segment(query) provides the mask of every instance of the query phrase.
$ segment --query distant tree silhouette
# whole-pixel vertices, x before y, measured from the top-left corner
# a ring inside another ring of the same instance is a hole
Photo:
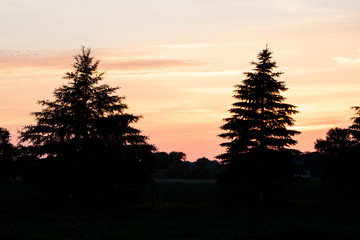
[[[214,160],[212,161],[205,157],[204,157],[197,159],[193,164],[194,166],[192,172],[193,178],[198,179],[214,179],[218,175],[220,171],[219,167],[220,163],[218,161]]]
[[[300,132],[286,128],[293,125],[295,120],[290,116],[298,112],[295,106],[284,103],[285,99],[280,93],[287,90],[284,82],[278,80],[279,76],[283,73],[274,71],[277,67],[276,62],[272,60],[272,54],[267,47],[258,54],[258,62],[251,62],[254,67],[253,71],[245,73],[246,79],[241,82],[243,83],[235,86],[235,93],[234,98],[237,100],[230,109],[231,117],[224,119],[225,124],[220,128],[226,132],[219,135],[219,136],[229,141],[220,145],[226,148],[225,153],[216,157],[221,160],[225,172],[219,177],[219,182],[230,195],[234,199],[254,202],[258,200],[261,192],[267,202],[276,201],[280,199],[285,185],[292,179],[291,164],[291,157],[299,152],[288,147],[296,144],[296,141],[292,138]]]
[[[352,139],[354,143],[348,156],[346,159],[346,163],[347,169],[344,173],[345,177],[344,178],[345,182],[342,184],[346,187],[347,195],[351,198],[356,199],[360,199],[358,191],[360,184],[360,176],[358,170],[360,167],[360,163],[356,156],[360,156],[360,106],[355,106],[351,108],[355,110],[355,116],[352,118],[353,122],[349,129],[351,133]]]
[[[39,158],[36,170],[37,180],[36,184],[45,197],[62,201],[71,195],[81,203],[97,201],[103,199],[115,199],[115,195],[122,195],[129,186],[138,185],[150,177],[153,159],[152,152],[155,148],[147,142],[147,137],[143,136],[139,130],[130,125],[139,121],[139,116],[125,113],[127,105],[123,103],[124,97],[117,96],[115,93],[118,88],[114,88],[100,82],[103,78],[104,73],[97,70],[99,61],[94,61],[90,54],[92,50],[81,47],[81,53],[75,56],[74,71],[67,72],[64,78],[69,82],[54,90],[54,101],[44,100],[39,102],[43,107],[42,111],[32,113],[36,121],[35,125],[25,126],[21,134],[21,141],[28,144],[29,152]]]
[[[219,161],[211,161],[206,158],[200,158],[193,162],[186,161],[186,154],[182,152],[176,152],[174,151],[169,153],[163,152],[159,152],[155,153],[155,171],[153,177],[163,179],[214,179],[219,172]]]
[[[155,156],[154,167],[155,165],[155,170],[158,172],[164,171],[164,170],[168,169],[172,162],[172,160],[169,155],[168,153],[164,152],[157,152],[153,155]]]
[[[353,144],[350,133],[351,133],[349,129],[335,128],[331,128],[326,134],[326,140],[318,139],[316,140],[314,148],[320,154],[322,162],[322,167],[323,169],[322,174],[323,178],[329,180],[334,180],[338,178],[339,168],[342,166],[339,164],[343,158],[345,158]]]
[[[322,167],[322,177],[323,181],[332,182],[337,186],[340,196],[349,199],[358,196],[357,191],[360,185],[360,178],[358,171],[360,164],[356,156],[359,156],[360,152],[359,131],[359,108],[354,107],[357,116],[353,118],[353,123],[348,129],[338,128],[333,128],[328,130],[325,140],[321,139],[317,139],[314,146],[320,158]]]
[[[350,147],[353,146],[354,142],[352,140],[351,136],[351,132],[349,129],[337,128],[331,128],[326,134],[326,138],[325,140],[319,139],[316,140],[315,144],[315,148],[318,152],[322,154],[326,154],[334,156],[338,155],[343,151],[344,151]]]
[[[156,169],[154,176],[156,178],[173,178],[177,179],[182,178],[188,178],[184,175],[187,175],[189,169],[188,168],[188,162],[186,162],[186,154],[182,152],[171,151],[170,153],[162,152],[155,153],[155,171]]]
[[[180,152],[173,151],[169,153],[169,156],[172,162],[184,162],[186,159],[187,158],[185,153],[181,152]]]
[[[356,141],[360,144],[360,106],[355,106],[351,108],[355,110],[355,117],[352,118],[353,122],[353,123],[349,128],[354,139]]]
[[[35,168],[34,168],[39,162],[37,155],[32,152],[32,148],[29,146],[23,146],[19,145],[15,147],[15,155],[14,164],[15,172],[17,176],[16,177],[24,183],[30,183],[30,184],[35,182],[36,175],[35,172]]]
[[[13,162],[14,152],[14,148],[12,144],[10,142],[10,134],[8,130],[4,128],[0,127],[0,183],[6,182],[9,181],[10,177],[14,175]]]

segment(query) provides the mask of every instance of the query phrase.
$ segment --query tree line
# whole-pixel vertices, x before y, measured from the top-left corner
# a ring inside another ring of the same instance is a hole
[[[153,177],[159,179],[215,179],[220,172],[220,163],[215,160],[210,160],[204,157],[198,159],[194,162],[186,161],[186,154],[182,152],[176,152],[174,151],[169,153],[163,152],[156,152],[155,154],[154,169],[155,167]]]
[[[323,181],[335,185],[339,193],[343,198],[352,199],[358,199],[358,192],[360,181],[360,176],[358,172],[360,165],[358,158],[360,151],[360,107],[356,106],[352,107],[355,111],[355,115],[352,119],[352,125],[347,128],[332,128],[327,131],[325,139],[317,139],[315,143],[315,148],[319,155],[323,168],[323,173],[322,177]]]
[[[239,84],[235,85],[234,96],[235,101],[229,111],[230,115],[220,128],[224,131],[218,136],[225,141],[220,145],[225,148],[225,152],[217,157],[218,161],[201,158],[194,163],[186,161],[185,152],[158,152],[155,146],[149,143],[149,139],[133,126],[141,117],[127,112],[125,97],[116,95],[117,88],[101,83],[105,74],[98,71],[99,61],[91,57],[91,49],[82,47],[80,53],[74,57],[73,71],[67,72],[63,78],[66,82],[53,92],[54,100],[41,100],[42,111],[32,113],[36,124],[25,126],[20,132],[20,142],[16,147],[9,143],[10,135],[7,129],[0,128],[0,181],[14,180],[19,176],[25,181],[36,187],[42,201],[46,203],[63,204],[69,201],[80,205],[116,202],[124,200],[124,196],[133,196],[147,182],[152,178],[162,178],[203,179],[216,178],[223,191],[223,198],[234,202],[257,203],[265,198],[268,203],[280,203],[284,201],[290,185],[294,183],[296,174],[299,169],[293,160],[302,156],[301,152],[293,148],[297,142],[292,138],[301,132],[288,128],[296,124],[292,116],[298,112],[296,106],[286,103],[282,93],[287,90],[285,82],[278,80],[283,73],[276,71],[278,66],[272,58],[272,53],[267,47],[258,54],[257,61],[252,61],[253,69],[245,74],[245,79]],[[314,145],[321,162],[321,176],[324,181],[334,182],[345,197],[360,184],[360,177],[356,174],[357,162],[355,157],[360,151],[360,107],[354,107],[356,115],[353,119],[353,125],[346,129],[335,128],[329,130],[325,140],[318,139]]]

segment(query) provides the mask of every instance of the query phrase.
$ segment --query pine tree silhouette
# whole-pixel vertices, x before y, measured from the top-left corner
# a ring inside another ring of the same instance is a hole
[[[295,106],[290,104],[284,103],[285,99],[280,93],[287,90],[284,82],[278,80],[282,72],[274,71],[277,67],[276,62],[272,60],[272,54],[267,47],[258,54],[258,62],[250,62],[255,66],[253,70],[245,73],[246,78],[240,84],[235,86],[235,93],[234,97],[236,101],[233,106],[229,111],[232,115],[228,118],[224,119],[225,124],[220,127],[226,132],[219,135],[219,137],[229,140],[220,145],[226,148],[226,152],[218,156],[224,167],[224,173],[219,176],[219,182],[230,195],[236,195],[235,199],[240,199],[254,201],[259,199],[260,192],[264,197],[264,199],[276,198],[282,194],[282,189],[292,177],[291,164],[291,157],[299,151],[289,148],[297,143],[293,137],[301,132],[288,129],[288,127],[294,125],[294,120],[291,115],[298,113]]]

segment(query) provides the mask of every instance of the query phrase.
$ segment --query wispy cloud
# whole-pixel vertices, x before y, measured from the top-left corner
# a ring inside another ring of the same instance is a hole
[[[38,51],[22,50],[0,49],[0,61],[3,60],[17,60],[22,59],[20,60],[33,59],[50,58],[69,57],[73,56],[75,52],[75,50],[54,50],[48,51],[44,50]]]
[[[222,76],[236,76],[241,74],[245,71],[205,71],[201,72],[172,72],[164,73],[164,75],[173,76],[181,76],[198,77],[203,77]]]
[[[284,49],[282,50],[278,50],[277,53],[290,54],[299,53],[299,50],[295,49]]]
[[[185,89],[183,90],[192,94],[196,93],[197,94],[222,94],[231,93],[233,92],[233,88],[231,87],[218,87],[214,88],[191,88]]]
[[[340,127],[338,125],[334,124],[320,124],[318,125],[307,125],[309,126],[303,125],[298,125],[290,127],[288,128],[291,129],[292,129],[300,131],[308,131],[319,130],[328,129],[336,127]]]
[[[4,73],[15,71],[19,74],[22,70],[39,68],[44,69],[41,71],[45,71],[45,69],[62,69],[70,67],[75,51],[71,50],[63,50],[41,51],[17,50],[0,50],[0,72]]]
[[[173,67],[182,67],[197,66],[207,64],[207,63],[199,61],[187,59],[157,58],[155,53],[152,57],[147,54],[143,57],[138,53],[116,50],[118,51],[96,50],[94,52],[94,58],[101,60],[99,68],[100,70],[121,71],[127,71],[157,69],[161,69]],[[1,72],[15,71],[20,73],[23,69],[42,69],[42,71],[46,71],[48,69],[70,69],[73,62],[73,57],[78,51],[74,50],[44,51],[34,52],[36,51],[30,51],[0,50],[0,66]]]
[[[216,135],[221,133],[221,131],[220,130],[214,131],[216,130],[211,130],[209,131],[200,131],[186,132],[176,133],[172,133],[164,134],[164,136],[177,136],[194,135],[200,135],[209,134]]]
[[[293,0],[276,0],[272,2],[271,3],[272,8],[273,7],[277,10],[284,13],[296,13],[315,14],[313,13],[320,14],[335,13],[340,12],[340,10],[333,7],[331,7],[327,5],[323,5],[319,4],[315,1]]]
[[[133,59],[131,60],[122,60],[110,61],[106,60],[102,62],[103,69],[104,68],[110,70],[127,70],[148,69],[154,69],[174,67],[195,66],[207,64],[204,62],[188,60],[166,59]]]
[[[336,63],[341,64],[353,64],[360,63],[360,57],[332,57],[331,60],[334,60]],[[360,49],[355,50],[358,52],[360,52]]]
[[[309,7],[305,5],[303,1],[295,0],[276,0],[274,3],[275,8],[283,12],[301,12],[308,11],[309,9]]]
[[[280,69],[284,70],[286,73],[286,75],[303,75],[317,73],[328,72],[335,71],[335,69],[331,68],[303,68],[301,69],[297,67],[284,67]]]
[[[353,64],[360,63],[360,57],[356,58],[344,57],[332,57],[331,59],[335,61],[337,62],[335,63],[342,64]]]
[[[335,84],[329,84],[329,83],[325,85],[323,84],[313,84],[311,89],[309,86],[293,86],[291,90],[292,90],[291,95],[294,96],[303,96],[307,98],[311,96],[316,96],[318,97],[322,95],[344,94],[347,94],[356,93],[360,91],[360,85],[358,84],[339,84],[341,83]]]
[[[189,49],[200,48],[202,48],[213,47],[217,45],[210,43],[191,43],[189,44],[171,44],[163,45],[163,47],[170,48]]]
[[[263,42],[259,42],[255,41],[251,42],[252,41],[249,41],[245,42],[233,42],[233,46],[244,46],[259,45],[265,45],[265,43]]]
[[[339,116],[334,116],[330,113],[324,118],[316,118],[316,117],[308,119],[303,119],[300,123],[294,124],[296,125],[289,128],[294,129],[301,131],[325,130],[327,130],[331,128],[340,127],[347,127],[349,124],[349,122],[343,118]]]

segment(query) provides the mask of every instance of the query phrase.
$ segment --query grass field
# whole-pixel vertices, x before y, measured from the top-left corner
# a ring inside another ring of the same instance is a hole
[[[292,204],[285,207],[265,209],[263,213],[259,208],[230,207],[218,206],[218,188],[214,181],[164,181],[157,181],[155,186],[156,194],[155,206],[152,206],[151,186],[149,185],[140,200],[130,206],[120,206],[116,209],[98,210],[68,210],[62,211],[46,210],[38,206],[34,193],[24,184],[8,184],[0,186],[0,239],[45,239],[82,239],[90,240],[94,239],[157,240],[201,240],[260,239],[263,234],[263,226],[265,226],[266,235],[265,239],[282,239],[276,234],[289,232],[294,236],[286,239],[297,239],[304,238],[303,234],[312,235],[307,237],[320,237],[320,233],[326,233],[332,236],[340,235],[342,239],[360,239],[360,206],[356,204],[345,204],[339,201],[333,201],[320,205],[320,182],[316,180],[300,184],[293,196]],[[264,213],[264,222],[261,218]]]

